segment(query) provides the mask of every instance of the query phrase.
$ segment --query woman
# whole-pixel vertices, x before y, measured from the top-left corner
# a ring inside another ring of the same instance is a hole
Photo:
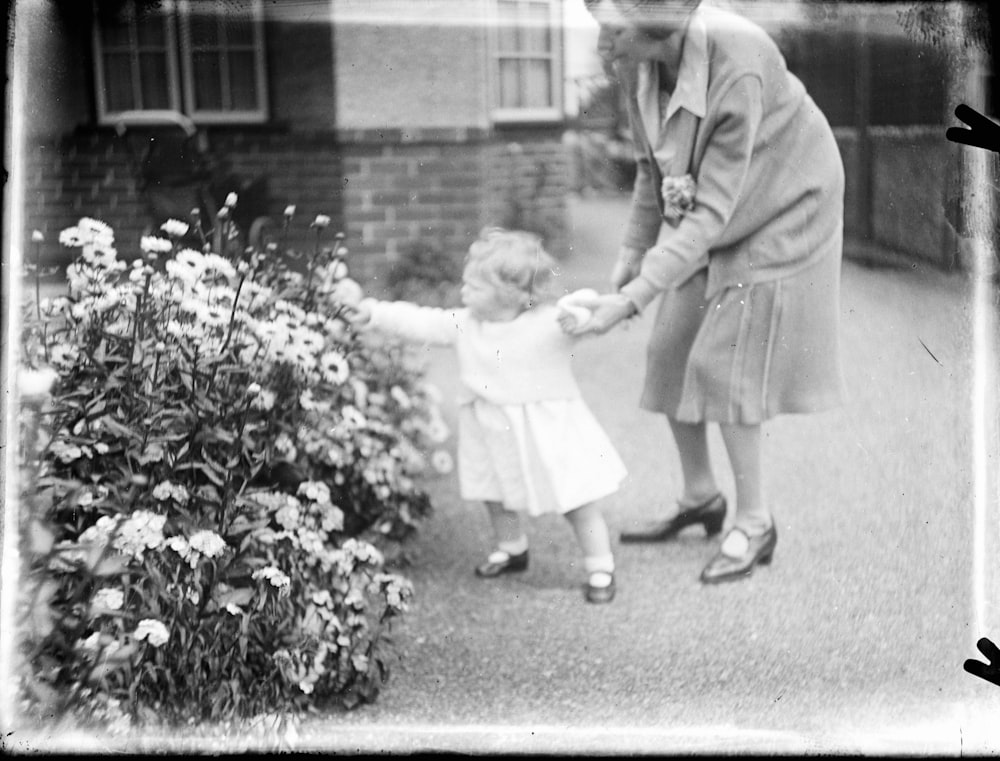
[[[827,121],[786,65],[775,44],[762,29],[739,16],[688,0],[596,0],[586,5],[600,25],[599,53],[626,90],[638,164],[627,233],[610,277],[615,292],[579,302],[594,311],[591,320],[576,329],[601,333],[642,310],[662,294],[649,344],[641,407],[665,414],[679,451],[685,485],[676,514],[638,531],[622,533],[622,542],[668,540],[687,525],[702,524],[710,536],[721,531],[728,507],[717,487],[708,451],[706,425],[718,422],[736,481],[736,510],[730,531],[700,577],[705,584],[747,577],[756,565],[770,562],[778,535],[762,491],[761,424],[777,414],[817,412],[839,404],[842,394],[838,328],[844,177],[839,151]]]

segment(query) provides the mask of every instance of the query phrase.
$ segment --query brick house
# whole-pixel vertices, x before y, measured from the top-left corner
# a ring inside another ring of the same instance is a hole
[[[483,224],[500,224],[537,230],[557,256],[565,251],[565,202],[568,168],[564,147],[562,0],[95,0],[39,0],[17,6],[17,50],[30,50],[26,123],[25,226],[43,231],[49,241],[84,214],[104,219],[115,227],[120,247],[136,242],[147,220],[135,177],[134,145],[167,144],[177,129],[122,120],[122,115],[170,110],[186,114],[203,133],[209,149],[236,178],[266,178],[256,207],[279,220],[287,204],[297,205],[297,224],[289,242],[304,242],[308,222],[319,212],[333,217],[332,229],[343,229],[363,275],[383,271],[414,240],[430,241],[460,256]],[[116,123],[127,127],[124,138],[115,131]]]

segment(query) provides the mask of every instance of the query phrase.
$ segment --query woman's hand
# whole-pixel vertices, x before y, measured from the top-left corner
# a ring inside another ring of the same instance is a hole
[[[639,275],[644,251],[623,246],[619,251],[617,260],[612,270],[610,277],[611,287],[615,292]]]
[[[589,321],[582,324],[578,324],[569,332],[578,335],[591,332],[601,334],[605,333],[620,322],[635,315],[638,311],[634,303],[626,295],[616,293],[600,295],[578,299],[574,303],[592,311]]]

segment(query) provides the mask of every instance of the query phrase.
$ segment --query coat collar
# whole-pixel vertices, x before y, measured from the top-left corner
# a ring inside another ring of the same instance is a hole
[[[647,132],[651,137],[658,134],[662,125],[669,121],[672,115],[682,107],[701,119],[706,115],[709,66],[707,31],[702,6],[692,14],[685,32],[681,60],[678,72],[677,85],[670,97],[664,120],[660,121],[658,98],[659,81],[658,68],[655,62],[644,62],[638,68],[637,99]]]

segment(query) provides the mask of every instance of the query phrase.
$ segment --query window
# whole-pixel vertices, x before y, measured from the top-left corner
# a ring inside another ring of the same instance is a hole
[[[535,121],[561,119],[563,115],[562,90],[560,0],[496,0],[496,14],[494,28],[494,74],[495,89],[493,117],[497,121]]]
[[[113,18],[95,13],[94,38],[98,112],[101,122],[115,121],[123,112],[167,110],[180,111],[199,123],[261,122],[267,118],[261,0],[228,0],[225,4],[195,0],[168,0],[152,3],[147,0],[126,0]]]

